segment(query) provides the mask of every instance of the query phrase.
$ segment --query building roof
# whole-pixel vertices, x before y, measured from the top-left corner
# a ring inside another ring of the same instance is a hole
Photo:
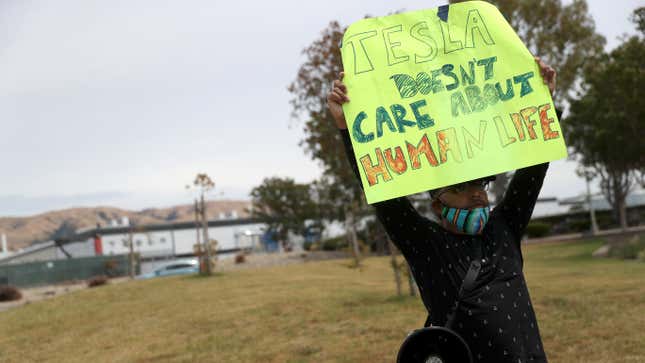
[[[34,244],[27,247],[14,252],[7,256],[0,259],[0,265],[10,262],[10,261],[23,256],[38,252],[45,249],[53,247],[58,247],[58,243],[52,240],[48,241]]]
[[[40,251],[45,249],[75,242],[84,241],[97,235],[108,235],[146,232],[191,229],[196,227],[194,222],[179,222],[177,223],[153,224],[111,227],[89,228],[79,230],[77,234],[69,237],[34,244],[25,248],[15,252],[10,255],[0,259],[0,264],[6,263],[16,258]],[[244,225],[263,223],[263,221],[256,218],[245,218],[243,219],[215,220],[208,221],[208,227],[218,227]]]
[[[559,205],[567,205],[573,207],[577,207],[586,210],[588,209],[587,202],[587,195],[580,195],[573,197],[563,199],[559,201]],[[642,206],[645,206],[645,191],[642,190],[629,194],[626,199],[626,204],[627,208]],[[592,200],[591,200],[594,210],[610,210],[613,208],[602,194],[592,195]]]
[[[162,231],[186,229],[191,229],[196,227],[195,221],[189,222],[181,222],[158,224],[150,224],[110,227],[103,227],[84,229],[79,230],[77,234],[67,238],[57,240],[64,243],[85,240],[96,235],[108,235],[145,232]],[[241,219],[215,220],[208,221],[208,227],[218,227],[242,225],[264,223],[264,221],[256,218],[243,218]]]

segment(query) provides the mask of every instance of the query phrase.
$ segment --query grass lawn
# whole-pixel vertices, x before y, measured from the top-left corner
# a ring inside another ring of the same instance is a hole
[[[57,298],[27,305],[0,313],[0,362],[156,362],[160,361],[183,362],[393,362],[398,348],[408,331],[422,326],[426,313],[418,298],[394,297],[395,289],[388,258],[368,258],[363,269],[350,269],[348,260],[336,260],[220,274],[210,278],[187,276],[132,282],[74,292]],[[601,244],[593,242],[533,245],[525,246],[525,271],[547,353],[551,362],[645,362],[645,263],[590,258],[590,253]]]

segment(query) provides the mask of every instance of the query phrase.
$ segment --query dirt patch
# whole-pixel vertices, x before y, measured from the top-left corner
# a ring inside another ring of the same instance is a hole
[[[87,288],[87,281],[74,281],[66,283],[54,285],[42,286],[27,288],[21,288],[20,291],[22,294],[22,299],[16,301],[6,302],[0,302],[0,312],[16,307],[39,301],[48,299],[68,293]],[[110,279],[108,283],[112,284],[130,280],[126,277]]]
[[[352,257],[345,252],[331,251],[315,251],[313,252],[301,252],[279,253],[266,253],[250,254],[246,255],[243,263],[236,263],[234,258],[229,258],[218,260],[215,271],[231,271],[243,269],[252,269],[288,265],[298,263],[304,263],[312,261],[316,261],[332,259],[347,258]]]

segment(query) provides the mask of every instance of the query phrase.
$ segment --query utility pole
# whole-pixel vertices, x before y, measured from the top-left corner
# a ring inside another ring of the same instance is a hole
[[[355,221],[354,214],[354,204],[352,203],[346,210],[346,226],[349,240],[352,246],[353,256],[354,254],[355,263],[356,267],[359,267],[361,258],[360,253],[356,231]]]
[[[201,220],[200,216],[199,207],[199,203],[197,199],[195,199],[194,202],[194,216],[195,220],[196,236],[196,243],[197,245],[201,245],[201,238],[200,229],[201,225],[200,220]]]
[[[591,176],[588,170],[584,170],[584,175],[586,183],[587,196],[586,196],[588,208],[589,208],[591,223],[591,231],[592,235],[598,235],[598,228],[596,219],[595,212],[592,201],[592,198],[590,190],[590,186]]]
[[[390,261],[394,274],[397,291],[397,296],[402,296],[402,285],[400,269],[396,256],[396,252],[397,250],[393,243],[390,241],[389,237],[385,237],[387,238],[388,248],[390,252]]]
[[[416,282],[412,273],[412,271],[407,261],[406,264],[408,271],[407,270],[408,274],[409,292],[410,296],[416,297],[417,295],[417,289]]]
[[[129,230],[128,238],[129,244],[129,275],[131,279],[134,279],[135,275],[135,261],[134,257],[133,238],[133,232],[131,227]]]

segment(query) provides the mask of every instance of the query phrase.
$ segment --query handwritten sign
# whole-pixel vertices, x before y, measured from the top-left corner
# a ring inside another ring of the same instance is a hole
[[[566,157],[566,149],[551,97],[532,55],[496,8],[485,2],[473,1],[432,9],[361,20],[351,25],[345,33],[341,50],[347,88],[351,101],[343,106],[368,203],[373,203]]]

